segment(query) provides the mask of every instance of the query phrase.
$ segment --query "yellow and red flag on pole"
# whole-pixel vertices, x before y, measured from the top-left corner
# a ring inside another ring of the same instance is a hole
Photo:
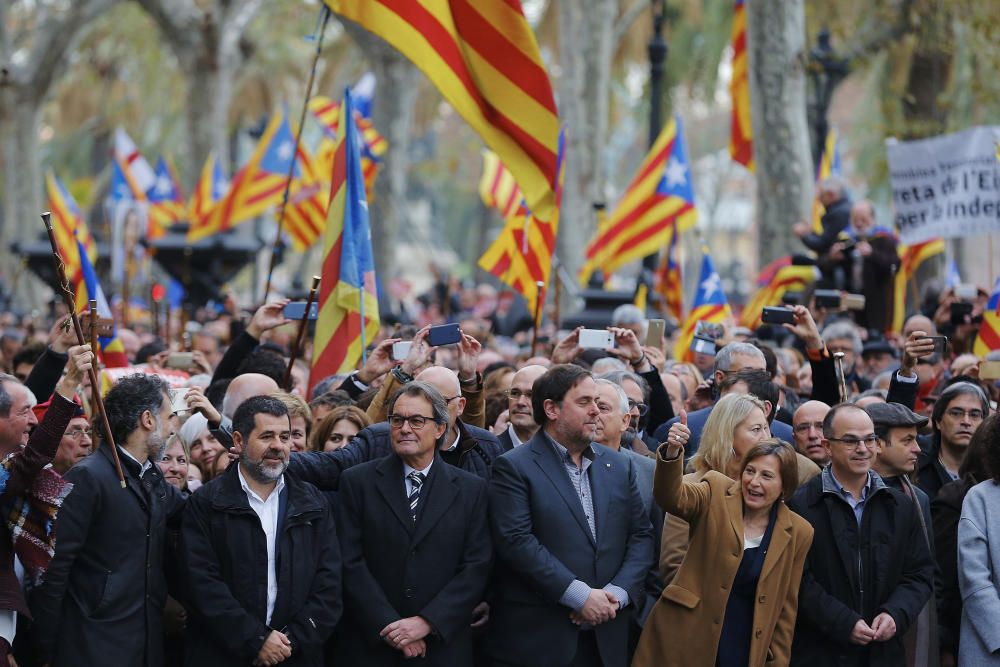
[[[97,248],[96,243],[85,222],[79,207],[69,192],[54,173],[50,172],[46,176],[46,185],[50,212],[52,217],[53,229],[59,253],[63,260],[68,280],[75,285],[80,283],[82,270],[78,248],[78,243],[84,248],[86,256],[93,263],[97,258]]]
[[[381,165],[381,159],[388,147],[388,142],[375,128],[370,118],[364,117],[355,107],[354,116],[356,125],[363,139],[361,151],[361,164],[368,200],[372,201],[374,192],[374,183]],[[330,141],[325,142],[335,141],[339,133],[340,111],[340,103],[323,96],[315,96],[309,101],[308,108],[323,129]],[[317,155],[322,154],[322,146],[317,151]]]
[[[77,239],[77,245],[76,256],[79,260],[81,269],[79,279],[75,285],[75,308],[78,313],[86,312],[89,308],[89,301],[93,300],[97,302],[98,317],[106,319],[113,319],[113,315],[107,300],[100,286],[94,267],[81,242]],[[117,336],[117,329],[113,328],[111,337],[99,337],[98,342],[99,350],[93,351],[99,355],[105,366],[110,367],[125,367],[129,365],[128,359],[122,342]]]
[[[317,160],[300,144],[297,157],[301,176],[293,180],[285,213],[284,228],[292,241],[293,248],[299,252],[304,252],[318,239],[326,225],[330,191],[330,183],[329,176],[332,171],[332,150],[335,150],[335,142],[324,142],[332,147],[330,158],[325,158],[322,154]],[[326,151],[325,146],[321,143],[320,151]],[[327,168],[323,169],[325,163]]]
[[[791,291],[804,291],[816,280],[818,273],[817,268],[811,265],[803,266],[791,264],[791,256],[785,256],[769,264],[762,269],[757,278],[757,290],[743,310],[739,320],[741,325],[754,330],[760,326],[763,308],[780,304],[785,293]]]
[[[750,94],[749,89],[749,66],[747,48],[746,13],[745,0],[736,0],[734,10],[731,33],[732,63],[732,76],[730,84],[730,91],[732,107],[731,116],[731,129],[729,152],[732,159],[753,171],[755,167],[753,156]]]
[[[295,156],[295,139],[284,113],[278,112],[272,116],[253,154],[232,180],[231,186],[222,201],[212,208],[201,224],[192,223],[187,236],[189,243],[216,233],[220,233],[248,220],[265,213],[281,203],[289,171]],[[299,176],[299,171],[295,170],[292,178]]]
[[[664,300],[668,313],[679,322],[683,322],[683,286],[681,262],[679,255],[679,242],[680,232],[676,229],[671,229],[666,251],[663,255],[655,275],[655,288]]]
[[[678,340],[674,349],[674,358],[680,361],[688,361],[694,358],[690,348],[699,322],[721,323],[727,320],[731,315],[729,304],[721,285],[721,278],[715,269],[707,247],[703,249],[703,258],[699,278],[698,286],[692,308],[684,323]]]
[[[325,377],[351,370],[363,356],[366,345],[377,335],[380,323],[368,213],[360,161],[360,140],[353,116],[350,90],[346,90],[339,127],[344,130],[339,134],[334,156],[327,226],[324,235],[324,252],[319,300],[319,313],[315,336],[310,388]]]
[[[998,276],[994,284],[992,293],[987,304],[976,340],[973,347],[973,353],[983,359],[990,351],[1000,350],[1000,276]]]
[[[896,273],[894,281],[894,297],[892,327],[892,331],[901,332],[905,321],[906,313],[906,299],[908,287],[918,268],[927,259],[945,252],[945,241],[939,238],[908,246],[901,244],[898,248],[900,260],[900,265]]]
[[[558,147],[560,126],[552,87],[534,34],[517,0],[441,0],[419,2],[412,0],[325,0],[329,8],[383,38],[419,67],[458,113],[498,155],[520,185],[529,209],[543,219],[551,216],[558,179]]]
[[[817,170],[815,182],[817,185],[827,178],[841,175],[841,165],[839,143],[839,139],[836,129],[831,127],[828,132],[825,141],[823,150]],[[814,199],[812,209],[812,232],[818,234],[822,234],[822,217],[825,212],[825,208],[818,198],[818,188]]]
[[[209,217],[214,207],[224,198],[229,185],[221,164],[217,159],[214,153],[210,153],[206,161],[189,202],[188,212],[190,228],[203,227],[208,224]],[[199,236],[207,236],[210,232]]]
[[[496,276],[524,297],[530,311],[535,314],[539,297],[544,299],[544,293],[539,293],[538,284],[548,285],[558,231],[564,169],[564,135],[561,135],[559,152],[560,180],[556,192],[556,206],[551,216],[547,219],[534,215],[522,199],[516,210],[507,220],[499,235],[479,259],[478,265],[484,270]],[[495,161],[484,159],[484,170],[493,167],[503,180],[509,177],[501,174],[507,171],[497,157]]]
[[[683,231],[693,226],[697,218],[689,165],[686,155],[680,118],[675,116],[664,128],[645,158],[603,230],[599,228],[587,248],[586,259],[579,275],[580,284],[585,285],[593,271],[599,268],[607,275],[629,262],[659,252],[669,240],[670,230],[675,227]]]
[[[497,209],[505,221],[516,213],[522,202],[523,195],[512,174],[503,165],[496,153],[488,150],[483,150],[483,171],[479,184],[479,193],[483,202],[487,207]]]

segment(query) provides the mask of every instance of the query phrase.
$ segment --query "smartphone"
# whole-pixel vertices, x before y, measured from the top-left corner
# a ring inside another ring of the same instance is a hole
[[[170,389],[169,392],[172,408],[172,412],[177,413],[181,413],[189,411],[185,398],[188,390],[186,389]]]
[[[579,335],[579,347],[586,349],[606,349],[614,347],[614,335],[609,331],[601,329],[583,329]]]
[[[973,309],[973,305],[968,302],[961,301],[950,304],[950,322],[952,326],[958,326],[967,324],[971,317]]]
[[[645,344],[647,347],[654,347],[658,348],[661,346],[665,328],[665,320],[661,319],[649,319]]]
[[[978,287],[974,284],[960,284],[955,287],[954,291],[955,297],[963,301],[972,301],[976,299],[978,295]]]
[[[815,308],[824,308],[830,310],[839,310],[841,307],[841,293],[837,290],[816,289],[814,293]]]
[[[714,341],[722,338],[725,334],[725,330],[722,324],[714,323],[702,320],[700,320],[696,323],[695,336]]]
[[[713,356],[717,353],[717,347],[714,340],[697,336],[693,336],[690,348],[692,352]]]
[[[793,310],[789,308],[779,307],[763,307],[761,322],[769,324],[795,324],[795,314]]]
[[[865,309],[866,301],[866,296],[859,294],[844,294],[841,299],[841,310],[863,311]]]
[[[165,363],[166,368],[186,370],[193,366],[193,352],[171,352],[168,356]]]
[[[804,303],[804,294],[800,291],[789,291],[784,294],[781,299],[782,303],[788,306],[801,305]]]
[[[458,343],[461,341],[461,334],[458,322],[431,327],[426,338],[429,345],[434,346],[440,346]]]
[[[400,341],[393,344],[392,349],[392,356],[393,360],[401,361],[406,359],[412,346],[412,341]]]
[[[1000,361],[982,361],[979,365],[979,379],[993,381],[1000,379]]]
[[[935,344],[934,353],[943,356],[947,350],[948,342],[948,336],[925,336],[923,339],[933,340]]]
[[[295,301],[286,305],[283,310],[283,316],[288,319],[295,320],[302,320],[307,302],[303,301]],[[318,303],[314,301],[311,305],[308,318],[310,320],[316,320],[318,317],[318,311],[319,307]]]

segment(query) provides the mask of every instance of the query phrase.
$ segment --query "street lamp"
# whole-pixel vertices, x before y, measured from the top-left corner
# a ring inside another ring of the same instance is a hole
[[[666,0],[652,0],[653,18],[653,33],[647,47],[650,64],[650,109],[648,142],[650,149],[655,142],[662,128],[662,93],[665,64],[669,49],[662,33],[666,12]],[[651,277],[658,265],[658,252],[644,257],[643,265],[644,278],[651,280],[646,284],[652,285]]]
[[[811,49],[807,65],[807,70],[813,86],[813,101],[812,105],[814,134],[813,155],[815,163],[819,163],[828,132],[827,112],[835,89],[849,72],[849,65],[847,60],[838,56],[832,48],[830,31],[824,27],[818,32],[816,45]]]

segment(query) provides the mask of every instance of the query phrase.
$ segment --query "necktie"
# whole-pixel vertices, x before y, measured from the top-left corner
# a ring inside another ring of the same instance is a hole
[[[412,490],[408,498],[411,518],[415,522],[416,520],[416,510],[420,495],[422,485],[426,478],[424,473],[413,471],[407,476],[410,481]]]

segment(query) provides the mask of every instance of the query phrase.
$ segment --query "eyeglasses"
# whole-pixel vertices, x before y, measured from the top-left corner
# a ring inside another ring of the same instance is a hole
[[[805,433],[812,429],[820,430],[821,432],[823,426],[823,422],[805,422],[794,426],[793,431],[797,433]]]
[[[637,410],[640,416],[645,416],[649,410],[649,406],[645,403],[637,402],[629,398],[628,402],[630,411],[634,409]]]
[[[403,415],[390,414],[387,419],[392,429],[401,429],[404,424],[408,422],[413,430],[419,430],[423,428],[428,421],[433,421],[433,417],[427,417],[420,415],[403,416]]]
[[[450,402],[459,398],[461,398],[461,394],[456,396],[448,397],[444,398],[446,404],[450,403]]]
[[[523,391],[516,389],[510,389],[505,392],[505,394],[508,399],[516,401],[523,397],[527,399],[527,400],[531,400],[532,396],[532,391]]]
[[[77,427],[77,428],[70,429],[65,432],[65,435],[76,440],[80,440],[84,436],[88,437],[92,437],[92,429],[88,428],[81,428]]]
[[[869,449],[874,449],[877,445],[878,438],[875,434],[871,434],[862,438],[857,438],[852,436],[848,436],[843,438],[828,437],[827,440],[831,442],[839,442],[845,445],[850,449],[855,449],[862,444]]]
[[[950,408],[945,412],[948,416],[954,419],[961,419],[967,416],[970,420],[979,421],[983,419],[984,415],[983,411],[978,409],[964,410],[960,408]]]

